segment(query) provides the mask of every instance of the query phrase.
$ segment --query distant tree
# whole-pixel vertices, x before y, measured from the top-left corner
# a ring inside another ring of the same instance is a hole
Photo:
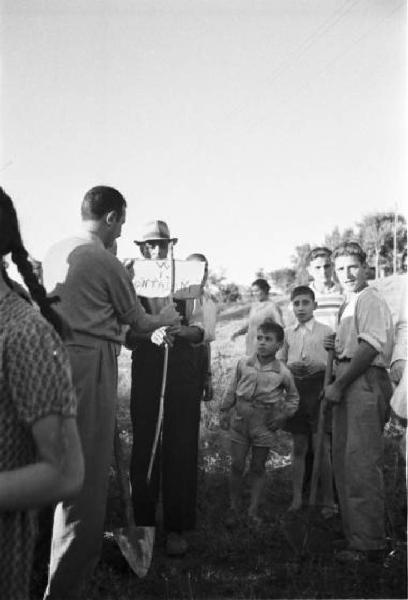
[[[367,254],[368,260],[374,265],[375,271],[375,276],[378,277],[380,264],[383,264],[386,271],[391,271],[392,267],[394,247],[394,220],[395,216],[393,212],[376,213],[368,214],[363,217],[362,221],[358,223],[360,241]],[[397,215],[397,252],[402,252],[406,244],[407,235],[405,218],[401,215]]]
[[[273,283],[284,292],[287,292],[289,288],[293,285],[296,279],[296,270],[289,268],[281,268],[283,269],[278,269],[270,272],[269,275]]]
[[[216,271],[210,269],[208,277],[208,286],[210,290],[212,296],[217,300],[221,301],[223,296],[222,293],[222,289],[224,285],[225,279],[226,281],[225,269],[221,269]]]
[[[265,272],[263,267],[261,267],[257,269],[255,273],[255,279],[260,278],[267,279],[267,276]]]
[[[304,243],[295,247],[295,254],[291,258],[292,265],[295,272],[296,273],[295,282],[301,284],[308,284],[309,278],[306,266],[307,257],[313,247],[308,243]]]
[[[348,241],[359,241],[359,235],[355,232],[353,228],[347,228],[341,233],[338,226],[336,226],[331,233],[325,236],[324,242],[324,246],[325,246],[332,250],[336,247],[341,243]]]
[[[342,239],[342,237],[338,226],[336,226],[331,233],[325,236],[324,242],[324,246],[325,246],[332,250],[341,243]]]
[[[227,303],[233,303],[239,301],[241,298],[239,287],[234,283],[229,283],[222,286],[221,289],[222,300]]]

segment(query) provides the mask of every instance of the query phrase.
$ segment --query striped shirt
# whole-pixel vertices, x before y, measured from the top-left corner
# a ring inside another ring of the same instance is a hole
[[[314,291],[317,307],[314,312],[314,318],[318,321],[327,325],[334,331],[337,329],[337,319],[339,310],[344,301],[344,296],[339,287],[335,284],[330,288],[325,288],[324,292],[318,291],[314,286],[312,281],[309,286]]]

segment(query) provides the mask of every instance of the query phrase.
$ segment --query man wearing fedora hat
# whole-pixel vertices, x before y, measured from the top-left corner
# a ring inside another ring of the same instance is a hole
[[[183,534],[195,527],[195,506],[196,502],[198,435],[202,389],[203,333],[202,324],[193,322],[186,301],[176,301],[176,309],[182,316],[181,325],[170,328],[166,332],[172,341],[169,356],[165,397],[161,448],[157,452],[150,482],[146,481],[158,415],[160,392],[163,373],[163,349],[152,343],[149,336],[132,332],[127,337],[127,345],[133,349],[132,360],[131,413],[133,428],[133,442],[130,473],[135,524],[144,527],[154,526],[157,501],[161,484],[163,505],[163,522],[167,535],[166,550],[169,555],[183,555],[187,549],[187,542]],[[158,220],[147,223],[141,237],[135,241],[145,259],[164,259],[168,256],[170,245],[177,243],[177,238],[171,237],[167,223]],[[141,301],[147,313],[155,314],[170,298],[141,298]]]

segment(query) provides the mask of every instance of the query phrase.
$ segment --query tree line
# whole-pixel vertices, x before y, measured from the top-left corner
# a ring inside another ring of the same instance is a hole
[[[323,245],[333,250],[339,244],[348,241],[356,241],[363,247],[367,254],[368,263],[371,268],[373,278],[392,274],[405,272],[405,266],[407,242],[407,233],[406,220],[403,215],[392,212],[378,212],[365,215],[360,222],[357,222],[354,228],[350,227],[341,231],[337,225],[324,239]],[[308,276],[306,266],[307,257],[310,251],[315,244],[303,243],[295,247],[295,252],[291,258],[291,266],[269,271],[261,269],[255,275],[272,280],[276,287],[286,292],[290,287],[296,284],[303,284],[308,282]]]

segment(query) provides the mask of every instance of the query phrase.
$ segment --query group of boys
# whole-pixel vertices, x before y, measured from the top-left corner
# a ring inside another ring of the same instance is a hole
[[[298,510],[302,504],[302,492],[308,443],[310,437],[315,442],[319,416],[324,419],[324,430],[321,477],[323,517],[330,518],[336,510],[332,481],[334,475],[346,547],[335,555],[340,562],[356,562],[381,558],[385,546],[383,460],[383,428],[388,419],[392,386],[387,370],[390,364],[393,347],[394,331],[391,313],[385,301],[373,286],[368,286],[366,256],[359,243],[347,242],[338,246],[333,252],[323,247],[313,249],[309,257],[309,271],[315,281],[309,286],[296,286],[290,295],[296,323],[284,329],[270,320],[265,320],[258,329],[256,354],[239,361],[221,406],[220,425],[225,429],[230,429],[232,464],[230,482],[230,513],[226,522],[233,521],[239,513],[239,493],[247,452],[252,449],[250,472],[252,479],[249,517],[259,523],[258,507],[264,476],[266,459],[273,440],[273,431],[282,427],[293,434],[293,497],[289,510]],[[334,379],[328,384],[324,382],[329,350],[334,356]],[[323,391],[328,410],[324,413],[319,411]],[[332,263],[339,284],[332,282]]]

